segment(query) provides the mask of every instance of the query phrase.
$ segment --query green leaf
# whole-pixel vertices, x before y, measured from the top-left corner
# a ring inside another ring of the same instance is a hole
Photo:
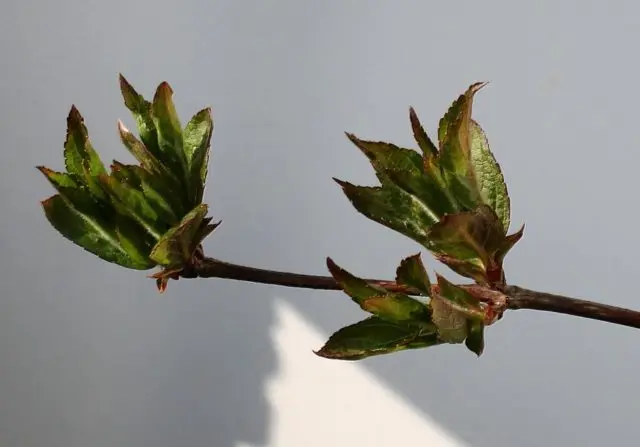
[[[157,131],[158,141],[160,152],[159,159],[173,172],[186,182],[184,186],[188,185],[188,168],[183,145],[182,127],[172,99],[173,92],[168,83],[162,82],[158,87],[154,96],[152,106],[152,115],[154,124]]]
[[[315,352],[319,356],[331,359],[352,360],[357,360],[373,356],[391,353],[409,349],[423,348],[440,344],[437,334],[433,332],[426,332],[395,324],[374,316],[341,329],[332,335],[327,342],[319,351]]]
[[[438,221],[440,217],[448,213],[456,212],[461,210],[459,205],[460,197],[449,196],[442,190],[438,182],[438,179],[430,175],[415,175],[400,171],[389,170],[385,170],[380,172],[385,176],[379,176],[383,179],[382,183],[383,187],[387,187],[388,182],[384,181],[387,177],[393,184],[409,194],[414,201],[418,201],[429,215],[432,221],[430,225]]]
[[[430,229],[428,236],[430,242],[429,248],[437,258],[462,276],[472,278],[480,283],[501,283],[503,279],[502,265],[497,255],[505,240],[501,223],[493,210],[489,206],[483,205],[476,210],[447,215]]]
[[[142,192],[136,189],[129,184],[119,181],[116,175],[103,175],[100,179],[105,189],[108,190],[115,206],[119,213],[127,215],[133,219],[152,236],[157,240],[160,239],[165,228],[157,212],[150,204]]]
[[[129,269],[145,270],[150,268],[155,264],[150,260],[143,260],[134,254],[130,254],[121,244],[114,224],[94,215],[80,213],[73,207],[71,203],[57,194],[42,202],[43,209],[48,220],[64,237],[93,254],[109,262],[118,264]]]
[[[91,191],[93,195],[102,200],[106,200],[106,195],[100,186],[98,181],[98,177],[107,172],[98,155],[93,148],[89,138],[87,129],[82,116],[76,107],[73,105],[67,118],[67,133],[64,148],[64,153],[65,165],[69,174],[87,186]]]
[[[471,119],[469,129],[470,133],[471,147],[470,151],[471,160],[475,173],[475,177],[479,187],[483,202],[488,205],[496,212],[502,223],[505,233],[507,232],[510,224],[510,199],[508,195],[507,187],[500,167],[490,149],[488,141],[484,132],[478,123]]]
[[[447,112],[441,119],[439,125],[438,134],[441,162],[443,167],[462,176],[466,176],[471,166],[469,162],[470,158],[470,124],[472,113],[473,98],[478,91],[487,84],[480,82],[471,85],[450,107]]]
[[[463,314],[468,317],[476,319],[484,320],[484,313],[479,300],[464,289],[450,282],[445,278],[439,275],[436,275],[439,289],[438,296],[446,301],[451,308]]]
[[[347,137],[365,154],[370,161],[376,172],[384,170],[395,170],[404,172],[413,175],[421,175],[423,171],[423,160],[419,153],[410,149],[401,148],[393,144],[381,142],[362,140],[350,133],[346,133]]]
[[[356,210],[370,219],[409,237],[419,243],[426,246],[428,242],[427,234],[429,228],[435,221],[432,215],[422,202],[398,187],[390,183],[382,187],[371,187],[359,186],[334,178]]]
[[[468,349],[473,352],[479,357],[484,350],[484,325],[482,321],[478,320],[468,320],[468,329],[469,333],[465,341],[465,344]]]
[[[431,284],[427,273],[419,253],[402,260],[396,272],[396,283],[411,287],[420,291],[423,296],[431,296]]]
[[[369,283],[365,280],[355,276],[335,264],[331,258],[327,258],[327,267],[334,278],[340,285],[344,292],[348,295],[364,310],[391,322],[409,324],[430,325],[430,318],[428,308],[421,302],[403,294],[390,292],[378,285]]]
[[[119,243],[127,253],[133,260],[141,265],[146,265],[149,269],[157,264],[148,257],[155,243],[155,239],[150,235],[132,219],[126,216],[116,213],[114,217],[115,219],[115,230]]]
[[[142,168],[154,176],[162,178],[163,182],[174,187],[180,187],[179,181],[173,173],[149,150],[145,144],[134,136],[124,125],[121,121],[118,121],[118,128],[120,137],[122,142],[140,164]]]
[[[423,152],[425,159],[432,157],[436,157],[438,154],[438,149],[436,146],[428,136],[421,123],[415,111],[412,106],[410,109],[410,121],[414,137],[420,148]]]
[[[156,128],[152,118],[151,103],[145,100],[143,96],[139,94],[127,80],[120,74],[119,78],[121,90],[125,105],[131,112],[136,122],[136,126],[141,139],[145,146],[155,157],[160,158],[161,154],[158,142],[158,137]]]
[[[197,238],[203,233],[200,228],[209,208],[204,204],[200,204],[184,216],[180,223],[169,230],[162,236],[151,252],[150,258],[155,261],[160,265],[174,267],[183,265],[189,261],[195,250],[202,240]]]
[[[49,181],[52,185],[60,194],[62,198],[81,214],[85,214],[108,220],[113,214],[113,210],[109,203],[101,201],[94,196],[89,188],[76,177],[70,174],[57,172],[42,166],[36,167]]]
[[[197,113],[189,122],[185,128],[183,136],[184,142],[184,150],[189,168],[191,195],[192,202],[194,206],[202,201],[207,175],[209,155],[213,128],[213,122],[210,108],[207,108]]]
[[[182,204],[177,200],[171,188],[164,183],[162,178],[154,176],[140,166],[132,165],[124,165],[114,160],[112,167],[112,175],[121,183],[125,183],[140,192],[141,192],[149,206],[153,208],[158,217],[157,227],[163,232],[180,221],[178,215],[182,216],[184,213]]]

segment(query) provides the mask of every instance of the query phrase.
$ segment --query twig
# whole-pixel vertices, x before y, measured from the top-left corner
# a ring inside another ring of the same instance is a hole
[[[614,306],[552,294],[530,290],[516,286],[506,286],[503,291],[507,298],[506,308],[511,310],[526,309],[551,312],[592,319],[635,328],[640,328],[640,312]],[[219,278],[291,287],[327,290],[341,290],[333,277],[327,276],[298,274],[250,267],[229,263],[211,258],[202,258],[198,263],[191,274],[184,277]],[[393,281],[374,279],[367,280],[375,283],[391,291],[410,294],[417,294],[415,290],[397,284]]]

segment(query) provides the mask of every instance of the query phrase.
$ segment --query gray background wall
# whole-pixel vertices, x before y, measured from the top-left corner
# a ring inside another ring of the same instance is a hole
[[[1,102],[0,249],[0,444],[10,446],[182,446],[266,444],[271,415],[262,384],[278,371],[269,337],[275,288],[227,281],[179,281],[160,298],[142,274],[107,265],[62,239],[47,223],[37,203],[52,191],[33,166],[41,164],[60,169],[65,118],[71,103],[77,104],[104,159],[129,160],[115,133],[116,117],[131,123],[118,95],[117,74],[120,70],[148,96],[162,79],[172,83],[180,113],[185,119],[201,107],[212,104],[216,125],[207,201],[224,224],[206,244],[206,251],[229,261],[322,274],[326,255],[361,275],[390,277],[399,259],[418,250],[414,244],[355,213],[330,177],[365,183],[375,179],[365,159],[343,136],[344,129],[368,138],[412,144],[406,111],[413,104],[431,131],[451,101],[474,80],[492,81],[478,97],[475,110],[505,171],[513,202],[513,222],[527,224],[525,238],[507,258],[508,278],[513,283],[637,308],[637,173],[639,140],[637,131],[639,11],[635,2],[542,1],[530,2],[308,2],[26,1],[8,0],[0,5]],[[366,360],[366,366],[393,388],[473,446],[635,445],[640,434],[637,380],[640,335],[633,330],[561,316],[524,312],[512,313],[489,331],[486,352],[480,360],[456,346]],[[341,294],[280,289],[276,290],[328,333],[360,317],[360,312]]]

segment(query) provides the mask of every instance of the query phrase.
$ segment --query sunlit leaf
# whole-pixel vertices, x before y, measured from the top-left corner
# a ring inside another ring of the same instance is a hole
[[[182,127],[172,99],[173,92],[168,83],[162,82],[158,87],[154,96],[152,104],[152,117],[157,132],[159,149],[161,154],[158,158],[173,172],[187,184],[188,174],[188,168],[183,145]]]
[[[189,122],[186,126],[183,134],[184,146],[184,150],[188,165],[190,182],[190,195],[194,206],[202,202],[203,195],[206,182],[211,141],[213,129],[213,122],[210,108],[207,108],[197,113]]]
[[[501,169],[490,149],[488,141],[484,132],[478,123],[471,119],[469,130],[470,132],[470,153],[472,166],[475,172],[475,178],[478,184],[483,201],[493,209],[501,220],[505,234],[510,226],[510,199],[508,195],[507,188]]]

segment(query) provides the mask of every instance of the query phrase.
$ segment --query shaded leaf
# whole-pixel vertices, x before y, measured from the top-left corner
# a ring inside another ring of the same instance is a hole
[[[122,214],[127,215],[133,219],[152,236],[157,240],[160,238],[164,229],[163,222],[161,221],[157,212],[150,204],[142,192],[136,189],[129,184],[120,182],[116,176],[102,175],[100,179],[104,187],[109,193],[117,210]]]
[[[189,168],[191,199],[194,206],[202,202],[203,195],[206,182],[211,139],[213,130],[213,122],[210,108],[206,108],[197,113],[189,122],[185,128],[183,136],[184,144],[184,150]]]
[[[206,215],[208,208],[206,204],[200,204],[184,216],[180,223],[172,228],[162,235],[158,242],[154,247],[150,255],[151,259],[164,266],[182,266],[189,260],[197,247],[202,242],[196,238],[202,234],[200,228]]]
[[[403,294],[390,292],[378,285],[369,283],[365,280],[355,276],[335,264],[331,258],[327,258],[327,266],[332,276],[340,285],[344,292],[348,295],[364,310],[389,321],[399,323],[430,324],[430,319],[428,308],[421,302]]]
[[[427,273],[419,253],[402,260],[396,272],[396,282],[416,289],[420,291],[423,296],[431,296],[431,284]]]
[[[484,318],[484,312],[480,301],[464,289],[450,282],[445,278],[440,275],[436,275],[439,289],[438,296],[447,301],[451,308],[462,313],[468,317],[483,320]]]
[[[481,283],[499,283],[502,279],[502,268],[500,260],[496,258],[496,254],[504,242],[504,236],[502,226],[495,213],[490,207],[482,204],[477,210],[448,215],[442,218],[440,222],[431,227],[428,236],[430,242],[429,248],[439,260],[463,276],[469,277]]]
[[[150,235],[132,219],[117,213],[114,215],[115,221],[115,231],[120,244],[131,258],[137,263],[141,265],[146,265],[149,269],[157,264],[148,257],[155,242],[155,239]]]
[[[437,327],[442,340],[449,343],[462,343],[468,337],[470,328],[471,320],[483,321],[484,313],[479,300],[463,289],[453,284],[440,275],[437,275],[438,287],[438,294],[432,298],[431,303],[432,321]]]
[[[140,166],[132,165],[124,165],[114,160],[112,167],[112,174],[119,182],[128,184],[133,188],[141,192],[149,206],[153,208],[158,217],[157,226],[162,233],[179,222],[178,215],[183,215],[184,213],[182,204],[176,198],[172,191],[161,178],[154,176]]]
[[[404,326],[395,324],[374,316],[341,329],[332,335],[327,342],[316,354],[324,358],[347,360],[357,360],[372,356],[385,354],[410,349],[423,348],[440,344],[436,333],[412,330]]]
[[[453,307],[450,302],[437,295],[432,297],[430,303],[432,320],[437,329],[440,338],[443,342],[455,344],[463,342],[466,338],[468,333],[467,320],[467,316],[463,313]]]
[[[465,341],[465,344],[468,349],[473,352],[479,357],[484,350],[484,325],[482,321],[478,320],[468,320],[468,335]]]
[[[500,219],[505,233],[507,232],[510,224],[510,200],[508,195],[507,188],[501,169],[490,149],[488,141],[484,132],[478,123],[470,119],[470,151],[471,162],[475,173],[475,177],[484,203],[490,206],[496,213]]]

